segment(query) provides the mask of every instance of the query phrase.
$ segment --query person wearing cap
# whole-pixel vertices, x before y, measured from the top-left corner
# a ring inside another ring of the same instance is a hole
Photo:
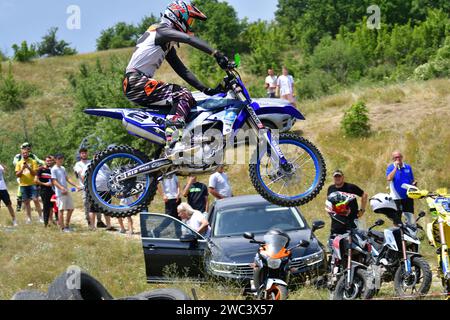
[[[24,142],[20,147],[21,150],[26,149],[29,151],[29,158],[36,161],[37,162],[39,166],[45,166],[45,161],[42,160],[38,158],[35,154],[31,152],[32,146],[29,142]],[[18,187],[17,196],[17,204],[16,211],[19,212],[21,211],[22,203],[22,195],[20,189],[20,184],[19,179],[18,177],[17,181],[19,185]],[[22,153],[20,153],[14,156],[13,160],[13,164],[14,168],[16,166],[18,162],[22,160]]]
[[[38,198],[38,192],[37,187],[35,181],[35,177],[37,173],[39,167],[37,162],[29,157],[29,151],[26,147],[21,150],[21,160],[16,163],[15,170],[16,177],[19,178],[19,182],[20,190],[24,204],[26,209],[27,219],[27,224],[31,223],[31,205],[30,203],[32,199],[34,203],[39,215],[39,219],[41,223],[45,223],[42,217],[42,212],[40,204]]]
[[[338,169],[333,172],[333,177],[334,183],[328,187],[327,196],[334,192],[339,192],[337,191],[353,194],[357,196],[361,197],[361,209],[358,208],[358,203],[356,198],[349,203],[350,213],[348,217],[352,222],[354,228],[356,228],[355,220],[362,217],[364,213],[367,206],[368,200],[368,194],[362,190],[359,186],[351,183],[345,182],[345,177],[343,171]],[[332,220],[331,231],[333,234],[333,228],[338,226],[334,226]]]

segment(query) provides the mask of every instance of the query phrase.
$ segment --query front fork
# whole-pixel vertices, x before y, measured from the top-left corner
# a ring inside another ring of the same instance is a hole
[[[246,107],[246,109],[249,116],[248,119],[250,126],[254,131],[258,138],[258,147],[260,144],[259,140],[260,136],[260,133],[263,132],[262,137],[262,142],[266,148],[267,144],[269,146],[267,152],[272,159],[278,163],[278,162],[282,165],[289,164],[279,146],[277,139],[273,139],[272,134],[270,129],[266,129],[263,123],[262,123],[252,107],[250,105]],[[276,157],[272,157],[272,153],[276,155]]]
[[[404,234],[402,229],[399,231],[401,231],[402,247],[403,260],[404,266],[406,273],[407,276],[410,275],[411,271],[411,262],[407,255],[406,248],[406,243],[404,239]]]
[[[351,287],[353,280],[352,258],[352,238],[350,235],[349,238],[348,242],[349,246],[347,254],[347,265],[346,284],[346,288],[347,290]]]
[[[441,254],[441,265],[444,279],[449,280],[450,280],[450,268],[449,263],[448,248],[445,236],[444,223],[444,222],[441,218],[438,223],[439,223],[439,228],[441,247],[440,246]]]

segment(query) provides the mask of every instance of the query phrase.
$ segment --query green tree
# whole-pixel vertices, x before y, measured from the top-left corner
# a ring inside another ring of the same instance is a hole
[[[58,41],[56,35],[58,29],[57,27],[53,27],[49,29],[47,34],[42,37],[42,41],[38,45],[38,54],[41,56],[56,56],[73,55],[77,53],[76,49],[68,47],[70,44],[63,40]]]
[[[38,56],[38,54],[36,50],[36,46],[32,43],[29,47],[26,41],[23,41],[20,47],[16,44],[13,45],[12,48],[14,50],[14,54],[13,59],[20,62],[28,62],[30,61]]]
[[[200,21],[194,25],[194,30],[197,36],[206,41],[214,48],[219,50],[231,58],[233,57],[235,53],[242,52],[248,50],[245,44],[248,42],[238,39],[246,37],[239,37],[243,31],[241,27],[246,25],[246,21],[241,25],[235,10],[230,4],[216,0],[200,0],[195,3],[208,17],[207,22]],[[224,74],[217,65],[214,58],[208,56],[204,53],[196,49],[190,49],[190,57],[189,66],[198,77],[206,84],[210,86],[214,86],[220,81]]]
[[[102,31],[100,36],[97,40],[97,50],[104,50],[120,48],[131,47],[135,46],[136,42],[138,38],[138,30],[134,25],[123,22],[119,22],[114,26]]]
[[[259,75],[264,75],[269,67],[280,71],[283,59],[283,54],[287,46],[281,30],[275,24],[262,21],[258,21],[249,25],[244,34],[244,37],[251,39],[250,44],[250,53],[248,58],[248,62],[245,66],[253,73]]]
[[[145,33],[151,25],[158,23],[160,19],[159,19],[155,16],[152,14],[149,16],[145,16],[141,21],[136,27],[137,36],[139,36]]]
[[[8,59],[8,58],[5,53],[3,53],[0,49],[0,62],[5,61],[9,60]]]

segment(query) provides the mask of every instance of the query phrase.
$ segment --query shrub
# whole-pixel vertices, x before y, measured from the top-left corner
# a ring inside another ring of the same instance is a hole
[[[16,110],[20,109],[24,107],[24,101],[28,96],[34,92],[34,88],[31,86],[23,82],[18,82],[14,77],[12,73],[11,66],[9,66],[9,69],[5,77],[3,75],[0,68],[0,110],[7,112]]]
[[[36,50],[36,46],[32,43],[29,47],[26,41],[22,41],[20,48],[16,43],[12,47],[14,51],[14,55],[13,59],[20,62],[27,62],[34,58],[38,56],[38,54]]]
[[[341,123],[341,127],[345,135],[351,137],[365,137],[370,135],[370,127],[368,114],[368,110],[366,106],[363,101],[359,101],[351,106],[345,113]]]
[[[331,93],[335,91],[338,84],[334,77],[330,74],[324,71],[320,70],[314,70],[307,74],[298,81],[296,83],[296,90],[298,95],[300,99],[317,98],[324,95]]]

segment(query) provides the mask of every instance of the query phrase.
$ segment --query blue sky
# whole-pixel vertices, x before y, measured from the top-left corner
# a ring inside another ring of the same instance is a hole
[[[11,46],[15,43],[21,43],[24,39],[29,43],[38,42],[51,26],[59,27],[58,38],[66,40],[81,53],[95,51],[96,40],[102,30],[113,25],[118,22],[122,21],[130,23],[138,23],[144,15],[154,14],[158,16],[170,0],[38,0],[0,0],[0,50],[11,56],[13,52]],[[227,2],[234,6],[240,18],[248,17],[251,22],[259,19],[268,20],[273,19],[278,0],[227,0]],[[66,25],[69,15],[66,11],[70,5],[78,5],[81,11],[81,30],[69,30]]]

